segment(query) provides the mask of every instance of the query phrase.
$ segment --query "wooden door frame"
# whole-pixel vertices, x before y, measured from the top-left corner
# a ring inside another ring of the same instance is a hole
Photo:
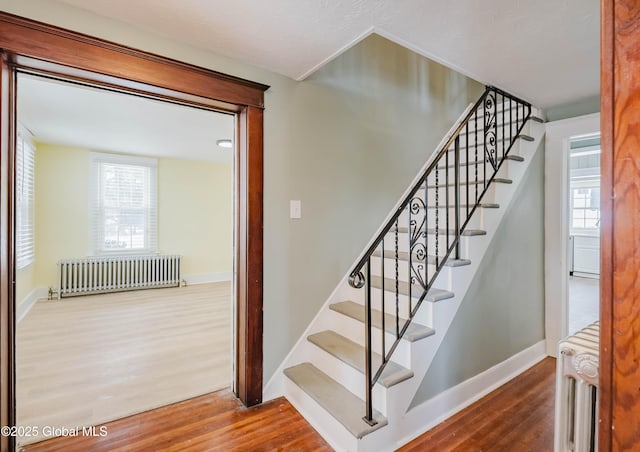
[[[237,395],[247,407],[262,402],[262,352],[263,204],[263,121],[264,93],[268,86],[205,69],[36,21],[0,12],[0,48],[2,60],[0,72],[0,426],[15,426],[15,346],[14,285],[15,263],[13,232],[13,199],[16,69],[40,73],[102,86],[113,90],[233,113],[237,116],[236,157],[235,255],[234,264],[237,319],[236,330],[236,364],[235,387]],[[4,451],[14,447],[9,437],[1,436],[0,449]]]
[[[600,452],[636,450],[640,441],[640,424],[638,420],[640,405],[640,287],[637,281],[640,267],[640,214],[637,209],[640,204],[640,131],[640,56],[637,44],[640,39],[640,8],[636,0],[601,0],[601,186],[601,300],[599,408],[599,448]]]

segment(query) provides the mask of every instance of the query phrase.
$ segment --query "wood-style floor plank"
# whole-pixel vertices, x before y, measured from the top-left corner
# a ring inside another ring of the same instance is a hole
[[[63,427],[92,426],[180,401],[228,387],[231,380],[231,297],[230,283],[222,282],[185,287],[145,290],[70,298],[59,301],[39,301],[18,325],[16,346],[17,384],[17,418],[19,426],[37,426],[41,435],[18,439],[21,445],[50,437],[44,430],[47,426]]]
[[[332,450],[298,412],[283,397],[251,408],[244,408],[229,390],[223,390],[186,401],[160,408],[105,424],[107,435],[103,437],[61,437],[26,446],[24,452],[72,452],[177,451],[310,451],[327,452]]]
[[[553,451],[554,410],[555,396],[555,358],[546,358],[525,372],[403,447],[398,451],[402,452],[447,451],[487,451],[540,452]]]

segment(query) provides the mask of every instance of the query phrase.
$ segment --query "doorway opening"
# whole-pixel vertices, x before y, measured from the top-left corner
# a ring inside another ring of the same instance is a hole
[[[159,101],[18,71],[15,201],[16,223],[16,418],[18,429],[17,447],[58,436],[60,432],[87,429],[103,423],[229,387],[233,381],[233,322],[235,301],[233,291],[233,194],[235,115]]]
[[[599,319],[600,234],[600,133],[571,137],[569,141],[569,204],[570,213],[568,217],[569,246],[568,317],[568,334],[572,334]]]

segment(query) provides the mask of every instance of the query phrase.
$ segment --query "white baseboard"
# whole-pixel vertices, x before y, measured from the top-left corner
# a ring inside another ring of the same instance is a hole
[[[48,295],[48,289],[45,287],[37,287],[32,290],[24,299],[17,303],[16,310],[16,322],[20,322],[26,315],[37,301],[40,299],[46,299]]]
[[[232,272],[214,272],[212,273],[207,273],[187,275],[183,276],[183,279],[186,281],[187,285],[193,285],[211,283],[215,282],[232,281]]]
[[[407,443],[431,429],[509,381],[539,362],[547,356],[545,352],[545,341],[542,340],[502,362],[471,378],[447,390],[427,401],[413,408],[405,414],[402,438],[396,446],[399,447]]]

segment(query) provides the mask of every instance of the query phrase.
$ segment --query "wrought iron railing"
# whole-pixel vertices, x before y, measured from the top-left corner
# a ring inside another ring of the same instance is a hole
[[[349,282],[352,287],[365,290],[365,339],[366,413],[363,419],[371,425],[376,423],[373,414],[372,390],[448,259],[460,257],[460,238],[514,144],[531,115],[531,104],[489,85],[485,91],[441,148],[377,237],[351,272]],[[380,340],[376,344],[381,352],[379,358],[372,348],[373,325],[372,314],[376,308],[383,313],[375,326],[380,332]],[[371,277],[374,270],[379,270],[379,276]],[[388,333],[394,340],[387,340]]]

